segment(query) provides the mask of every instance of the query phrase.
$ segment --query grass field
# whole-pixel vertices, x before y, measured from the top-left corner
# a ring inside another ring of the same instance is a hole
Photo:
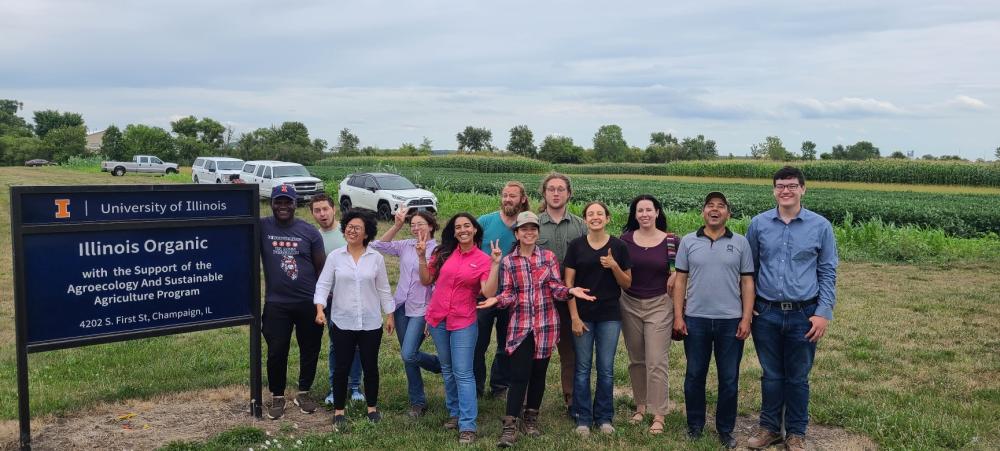
[[[811,384],[813,392],[810,408],[813,423],[842,427],[873,439],[879,446],[889,449],[1000,449],[1000,340],[994,330],[1000,319],[1000,268],[989,252],[963,259],[953,254],[946,263],[920,258],[921,265],[884,264],[860,251],[841,265],[838,281],[839,300],[835,320],[819,348]],[[31,402],[33,415],[78,415],[96,402],[151,397],[159,393],[243,384],[247,380],[247,328],[233,328],[35,354],[30,356]],[[444,419],[440,378],[425,376],[432,414],[415,423],[405,420],[405,382],[395,337],[385,336],[380,363],[383,381],[380,407],[389,414],[385,422],[373,428],[354,418],[359,427],[352,434],[296,433],[304,441],[300,449],[328,449],[332,447],[455,449],[453,436],[437,428]],[[625,423],[630,401],[626,394],[615,401],[618,434],[582,440],[570,433],[571,425],[559,412],[557,370],[551,370],[543,414],[544,438],[522,441],[522,449],[584,449],[608,447],[717,449],[711,436],[691,445],[683,439],[684,412],[675,412],[667,417],[667,434],[654,438]],[[10,242],[9,195],[0,197],[0,258],[0,419],[16,420],[16,395]],[[0,184],[5,192],[14,184],[52,184],[165,183],[185,181],[184,177],[117,177],[62,168],[0,168]],[[749,340],[742,365],[740,388],[740,414],[754,414],[760,403],[759,379],[761,371]],[[170,449],[260,448],[264,437],[257,430],[239,429],[205,442],[171,444]],[[478,214],[496,209],[495,196],[441,193],[444,217],[462,209]],[[480,440],[475,448],[491,450],[499,431],[500,401],[484,401],[480,408]],[[671,347],[670,398],[681,404],[684,361],[681,346]],[[629,386],[623,346],[617,355],[615,377],[618,389]],[[670,215],[673,226],[687,230],[696,224],[696,217],[678,213]],[[855,234],[890,234],[885,226],[870,225]],[[319,376],[313,390],[318,397],[327,390],[326,378]],[[991,243],[960,239],[961,246],[978,249]],[[391,282],[395,283],[396,262],[387,258]],[[321,359],[319,373],[326,375],[325,360]],[[299,209],[298,217],[309,218],[305,209]]]

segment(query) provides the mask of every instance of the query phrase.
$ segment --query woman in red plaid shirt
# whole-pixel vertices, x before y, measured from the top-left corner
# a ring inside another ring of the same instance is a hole
[[[550,357],[559,337],[559,318],[555,308],[554,300],[566,300],[571,296],[592,302],[595,298],[587,294],[588,290],[580,287],[568,288],[563,284],[555,255],[550,251],[536,246],[539,228],[538,219],[534,212],[526,211],[518,215],[512,227],[517,240],[511,252],[501,260],[504,290],[499,296],[489,298],[476,308],[488,308],[498,304],[500,308],[512,308],[505,350],[510,357],[511,386],[507,395],[506,415],[503,419],[502,432],[498,447],[511,447],[517,439],[517,423],[523,412],[523,427],[526,434],[533,436],[541,435],[538,426],[538,415],[544,392],[545,378]]]

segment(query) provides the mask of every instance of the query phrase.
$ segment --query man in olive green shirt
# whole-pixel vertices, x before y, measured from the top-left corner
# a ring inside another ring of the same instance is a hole
[[[572,195],[570,180],[565,175],[553,172],[542,181],[540,194],[543,200],[539,216],[539,237],[537,244],[552,251],[558,259],[561,268],[570,241],[586,234],[587,230],[583,219],[567,211],[568,202]],[[575,367],[575,355],[570,317],[567,304],[563,302],[556,302],[556,309],[559,315],[560,334],[557,349],[559,354],[561,371],[561,379],[564,401],[569,409],[572,397]]]

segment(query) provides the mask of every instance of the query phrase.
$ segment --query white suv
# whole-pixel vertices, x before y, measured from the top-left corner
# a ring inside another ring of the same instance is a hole
[[[244,183],[255,183],[259,185],[259,194],[261,198],[269,199],[273,187],[285,184],[294,186],[300,202],[305,202],[309,200],[315,195],[324,193],[325,187],[323,182],[318,178],[311,176],[307,169],[299,163],[264,160],[245,161],[239,178]]]
[[[340,206],[342,212],[353,207],[363,208],[376,211],[380,219],[389,219],[401,208],[410,208],[410,211],[427,211],[437,213],[437,197],[429,191],[419,188],[407,179],[399,175],[386,173],[361,173],[348,175],[340,184],[338,197]]]
[[[239,177],[244,161],[236,158],[222,157],[199,157],[192,163],[192,182],[201,184],[210,183],[231,183],[232,180]]]

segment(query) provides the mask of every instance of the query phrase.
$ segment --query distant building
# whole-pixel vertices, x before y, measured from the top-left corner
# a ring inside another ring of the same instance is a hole
[[[86,137],[86,143],[85,148],[88,152],[93,153],[99,153],[101,149],[103,137],[106,131],[104,130],[97,132],[88,134]]]

